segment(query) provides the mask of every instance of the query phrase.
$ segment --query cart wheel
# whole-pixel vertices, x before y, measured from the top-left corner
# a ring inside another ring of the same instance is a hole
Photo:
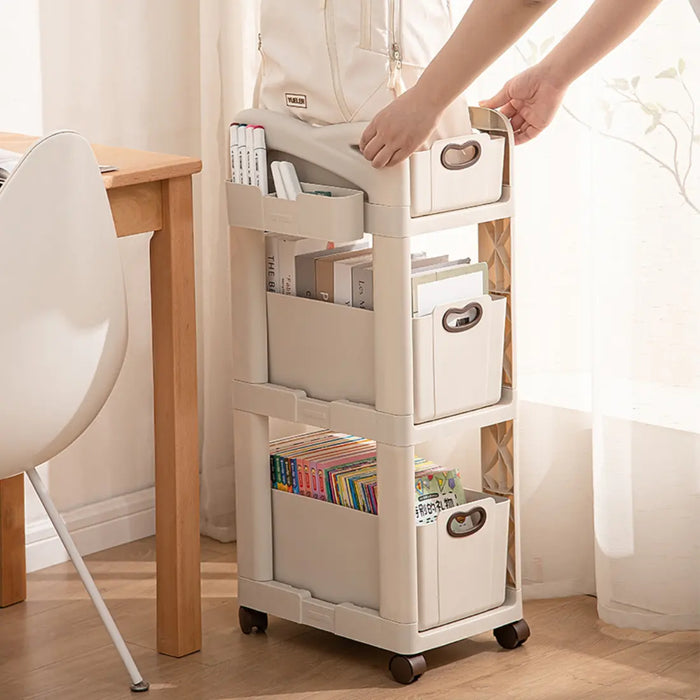
[[[249,634],[256,628],[259,632],[263,632],[267,629],[268,621],[267,614],[240,605],[239,610],[239,623],[241,631],[245,634]]]
[[[494,630],[494,635],[499,645],[505,649],[514,649],[522,645],[530,636],[530,630],[526,621],[523,619],[501,627]]]
[[[389,665],[389,669],[394,679],[398,682],[404,684],[410,684],[417,680],[426,671],[427,667],[424,657],[420,655],[409,656],[395,655],[391,659]]]

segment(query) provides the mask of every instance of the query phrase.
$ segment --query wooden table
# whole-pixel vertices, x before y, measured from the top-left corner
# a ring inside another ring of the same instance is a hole
[[[98,162],[117,166],[119,170],[103,175],[118,236],[154,231],[150,247],[154,394],[157,590],[157,648],[162,653],[179,657],[199,650],[201,646],[198,421],[197,409],[194,256],[193,232],[192,175],[201,170],[201,161],[192,158],[96,145],[94,149]],[[0,607],[20,602],[26,598],[23,474],[0,482]],[[24,152],[37,138],[0,132],[0,148]]]

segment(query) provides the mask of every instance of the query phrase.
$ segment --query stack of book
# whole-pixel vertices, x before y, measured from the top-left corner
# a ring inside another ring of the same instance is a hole
[[[266,240],[267,291],[319,300],[373,311],[374,274],[372,250],[365,241],[337,248],[327,247],[323,242],[268,233]],[[488,293],[488,269],[486,263],[472,263],[469,258],[451,261],[447,255],[431,257],[419,253],[412,257],[412,310],[415,317],[429,314],[437,306],[456,300],[477,297]]]
[[[377,484],[377,454],[375,441],[325,430],[273,441],[270,445],[270,464],[272,488],[329,502],[376,515],[378,511]],[[464,491],[459,473],[439,466],[428,460],[414,457],[416,498],[415,511],[417,525],[435,521],[441,511],[465,503]]]

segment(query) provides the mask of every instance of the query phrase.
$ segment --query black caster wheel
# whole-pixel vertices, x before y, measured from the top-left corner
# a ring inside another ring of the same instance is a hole
[[[389,669],[394,679],[398,682],[404,684],[410,684],[416,681],[426,671],[427,667],[424,657],[421,655],[408,656],[396,655],[391,658],[389,665]]]
[[[530,636],[530,630],[526,621],[522,619],[496,629],[493,632],[498,644],[505,649],[514,649],[522,645]]]
[[[260,632],[264,632],[267,628],[268,624],[267,614],[240,605],[239,610],[239,625],[242,632],[247,635],[251,633],[255,629]]]

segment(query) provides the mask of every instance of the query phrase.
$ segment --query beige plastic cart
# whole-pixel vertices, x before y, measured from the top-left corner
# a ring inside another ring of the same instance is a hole
[[[514,649],[528,638],[529,630],[522,616],[519,534],[517,450],[515,445],[516,389],[513,360],[512,165],[513,138],[509,123],[498,112],[471,109],[472,126],[482,134],[469,168],[451,168],[444,143],[397,168],[373,170],[355,147],[363,127],[355,123],[317,128],[281,114],[252,109],[238,115],[237,122],[265,126],[269,161],[293,161],[305,191],[295,202],[262,195],[257,187],[226,182],[231,246],[234,352],[233,390],[240,625],[244,634],[267,629],[267,613],[392,651],[390,669],[397,682],[410,683],[426,670],[422,652],[492,630],[501,646]],[[379,513],[374,515],[270,488],[268,424],[272,417],[373,439],[377,441]],[[265,231],[345,243],[373,234],[374,311],[266,292]],[[489,264],[489,293],[471,304],[441,307],[426,317],[412,318],[410,236],[479,224],[479,258]],[[466,492],[467,504],[441,513],[436,523],[415,526],[414,445],[473,429],[481,430],[482,482]],[[471,192],[479,196],[497,163],[497,201],[473,206]],[[498,394],[488,398],[495,371]],[[476,315],[482,323],[464,334],[458,326],[476,325]],[[310,193],[320,189],[333,192],[330,198]],[[421,191],[419,210],[411,204]]]

